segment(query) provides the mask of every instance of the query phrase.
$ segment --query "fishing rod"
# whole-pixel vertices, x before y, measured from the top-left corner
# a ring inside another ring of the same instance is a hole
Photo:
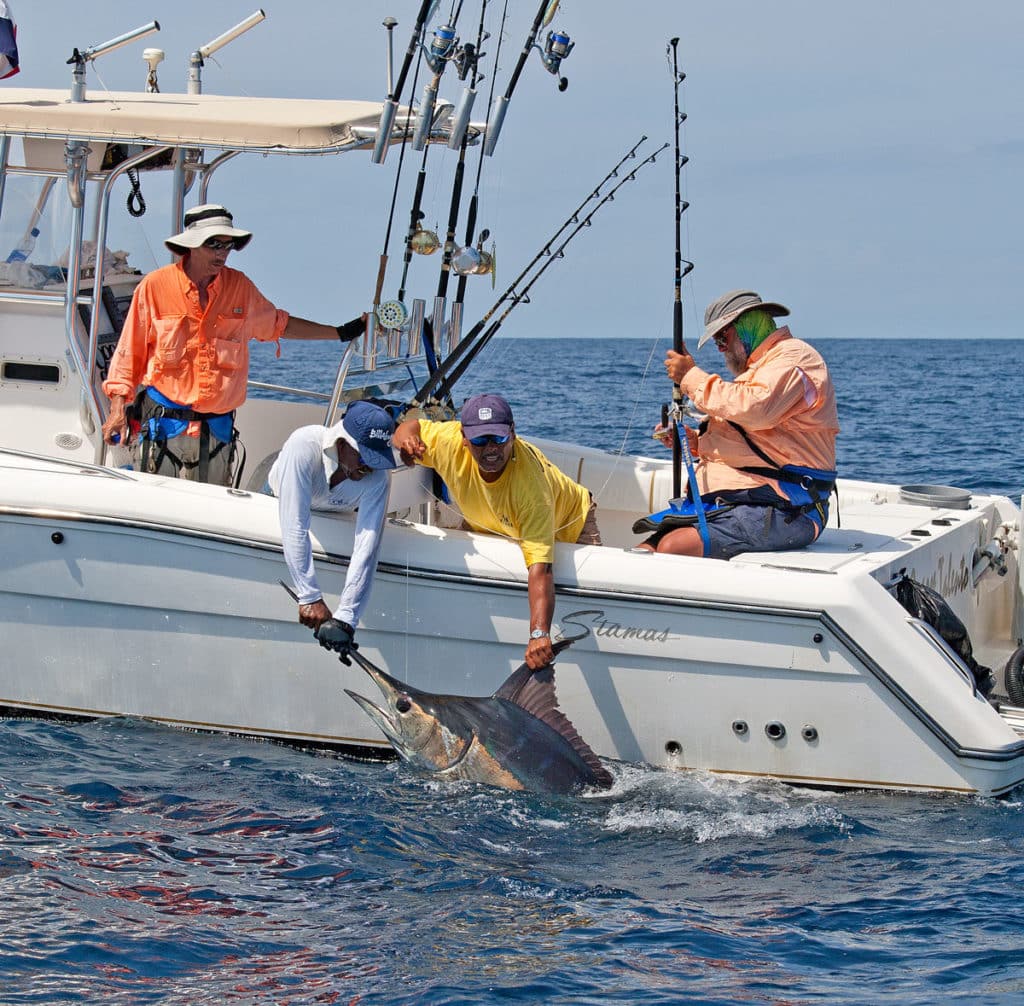
[[[468,137],[468,130],[457,125],[453,127],[452,140],[461,130],[461,136],[458,143],[459,155],[454,174],[447,227],[437,293],[438,298],[446,297],[450,273],[451,258],[455,245],[455,235],[461,201]],[[465,117],[467,123],[479,79],[479,61],[485,54],[480,49],[487,36],[484,27],[488,0],[482,1],[476,44],[467,43],[463,48],[457,69],[461,80],[469,76],[470,82],[460,103],[459,111],[455,115],[455,120],[458,124]],[[454,149],[449,142],[449,148]]]
[[[682,301],[681,288],[683,279],[694,267],[693,263],[681,257],[681,217],[690,204],[681,198],[680,179],[682,169],[689,159],[680,152],[680,127],[688,116],[679,109],[680,87],[687,75],[679,70],[677,49],[679,37],[670,39],[672,63],[674,102],[674,143],[675,163],[674,180],[675,184],[674,225],[675,246],[674,257],[673,346],[674,353],[684,353]],[[698,527],[705,554],[710,553],[710,539],[703,505],[698,488],[693,459],[685,427],[682,423],[682,389],[678,383],[672,382],[672,415],[673,499],[681,498],[682,491],[682,469],[685,464],[690,492],[698,521]]]
[[[475,273],[482,263],[482,256],[473,246],[479,202],[479,194],[484,160],[483,145],[481,145],[473,192],[468,205],[464,243],[458,254],[459,262],[452,264],[459,276],[455,301],[460,305],[464,303],[466,286],[469,275]],[[487,112],[489,119],[494,100],[494,92],[508,10],[508,0],[505,0],[495,55],[495,72],[492,76],[488,98]],[[492,255],[491,267],[492,281],[494,277],[494,263]]]
[[[438,0],[422,0],[421,5],[399,75],[384,104],[379,122],[377,135],[372,156],[373,163],[380,164],[384,161],[394,119],[398,106],[398,102],[426,25],[433,13]]]
[[[654,162],[659,154],[668,147],[667,142],[642,161],[604,195],[594,208],[583,218],[577,224],[555,251],[549,253],[547,260],[533,276],[522,290],[515,294],[506,310],[480,334],[469,350],[448,374],[443,375],[438,385],[445,397],[450,397],[452,387],[465,372],[471,362],[490,341],[518,303],[529,302],[528,292],[554,261],[563,257],[565,248],[582,229],[589,227],[594,216],[604,204],[613,200],[616,192],[628,182],[634,180],[638,171],[648,164]],[[502,297],[488,314],[488,318],[506,298]],[[475,333],[484,325],[486,318],[473,328]],[[534,261],[538,260],[550,246],[550,242]],[[473,338],[472,332],[466,341]]]
[[[541,0],[535,19],[504,94],[495,105],[487,125],[484,152],[488,156],[492,155],[506,114],[508,105],[541,28],[550,22],[558,8],[560,0]],[[560,70],[562,60],[568,57],[574,47],[569,35],[561,31],[550,31],[544,49],[540,50],[542,63],[547,71],[557,76]],[[568,79],[561,77],[558,84],[559,91],[564,92],[568,86]]]
[[[648,137],[642,136],[638,142],[625,154],[561,225],[483,317],[452,351],[436,371],[417,392],[411,404],[418,405],[432,392],[445,375],[469,349],[472,342],[482,331],[484,327],[505,300],[514,295],[516,286],[523,281],[530,271],[545,254],[549,253],[551,247],[568,228],[578,220],[579,215],[589,203],[599,195],[602,187],[612,178],[618,176],[619,169],[629,160],[635,158],[637,149]]]

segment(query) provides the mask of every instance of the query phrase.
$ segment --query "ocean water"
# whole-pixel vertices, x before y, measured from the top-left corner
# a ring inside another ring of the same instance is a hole
[[[608,794],[573,799],[517,794],[466,784],[437,784],[399,763],[365,764],[257,742],[181,732],[129,719],[73,724],[0,720],[0,1003],[373,1004],[1019,1003],[1024,995],[1024,791],[1001,800],[873,793],[830,793],[614,764],[615,786]],[[848,476],[954,485],[1020,497],[1023,484],[1021,342],[901,342],[821,341],[838,387],[841,415],[840,468]],[[648,433],[665,391],[660,362],[665,346],[645,342],[496,340],[457,391],[456,399],[483,388],[504,391],[514,403],[520,432],[657,454]],[[254,377],[295,385],[323,369],[333,346],[256,361]]]

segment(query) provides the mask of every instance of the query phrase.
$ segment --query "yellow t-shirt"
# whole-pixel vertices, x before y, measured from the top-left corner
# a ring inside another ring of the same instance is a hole
[[[470,451],[463,441],[461,424],[457,421],[437,422],[420,419],[420,432],[426,451],[419,463],[434,468],[445,482],[460,508],[467,523],[475,530],[501,535],[519,541],[527,567],[537,563],[553,563],[555,541],[576,542],[582,530],[591,502],[589,490],[569,478],[549,461],[536,447],[517,437],[512,457],[499,478],[490,484],[482,478]]]

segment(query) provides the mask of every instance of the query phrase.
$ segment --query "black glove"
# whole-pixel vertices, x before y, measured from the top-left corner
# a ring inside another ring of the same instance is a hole
[[[359,647],[353,642],[354,632],[353,627],[347,623],[334,618],[330,618],[322,623],[314,634],[321,647],[338,653],[341,661],[348,666],[351,662],[348,657],[349,651]]]
[[[341,325],[335,326],[337,331],[339,340],[343,343],[352,341],[364,333],[365,329],[365,322],[362,317],[358,317],[350,321]]]

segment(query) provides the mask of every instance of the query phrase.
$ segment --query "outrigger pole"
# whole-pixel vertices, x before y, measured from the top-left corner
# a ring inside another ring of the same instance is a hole
[[[680,152],[680,127],[688,115],[679,111],[679,89],[687,75],[679,71],[677,49],[679,37],[671,38],[674,104],[675,200],[674,224],[675,228],[675,269],[673,315],[673,350],[677,353],[684,352],[681,286],[682,280],[694,267],[693,263],[681,257],[681,217],[690,204],[680,198],[680,172],[689,159]],[[682,468],[685,463],[690,490],[705,554],[709,551],[710,542],[704,510],[697,483],[693,460],[685,430],[682,426],[682,392],[679,384],[673,383],[672,400],[673,500],[682,496]]]
[[[450,397],[452,387],[465,372],[471,362],[488,343],[517,304],[528,301],[528,291],[555,260],[564,257],[564,249],[581,230],[591,225],[592,218],[604,204],[613,200],[616,192],[629,181],[634,180],[639,170],[656,159],[669,144],[664,144],[637,165],[599,200],[596,206],[581,220],[579,214],[586,205],[600,194],[600,189],[610,178],[618,176],[618,170],[626,160],[635,157],[635,151],[647,138],[642,137],[563,224],[492,307],[459,345],[427,380],[410,403],[410,407],[419,407],[436,388],[444,398]],[[548,259],[534,274],[520,291],[516,292],[515,287],[545,255]],[[489,320],[506,300],[512,301],[498,319],[485,328]],[[553,252],[552,246],[559,236],[573,223],[577,224]]]

